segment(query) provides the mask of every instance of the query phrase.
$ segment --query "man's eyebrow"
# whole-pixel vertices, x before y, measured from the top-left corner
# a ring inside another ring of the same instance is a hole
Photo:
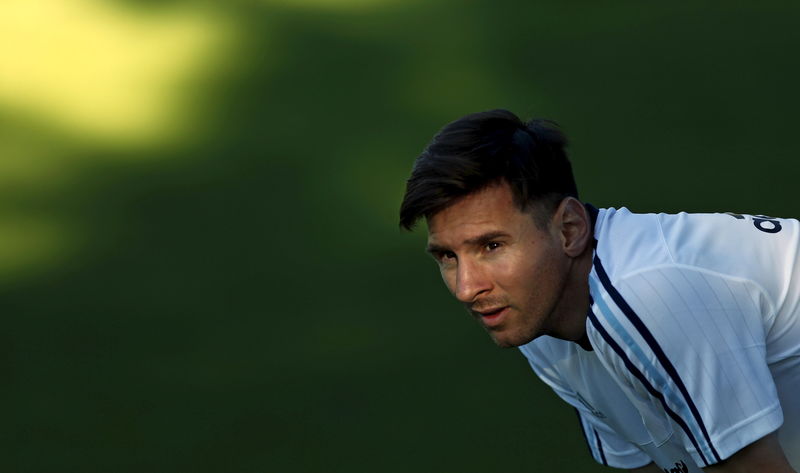
[[[487,243],[498,238],[510,236],[506,232],[500,231],[491,231],[463,241],[465,245],[472,246],[482,246]],[[447,247],[435,244],[428,244],[426,250],[428,253],[435,254],[451,250]]]
[[[443,246],[438,245],[434,244],[428,244],[426,248],[426,252],[430,254],[438,254],[447,251],[449,251],[449,249]]]
[[[491,231],[464,241],[464,244],[471,246],[481,246],[493,240],[503,237],[508,237],[509,235],[502,231]]]

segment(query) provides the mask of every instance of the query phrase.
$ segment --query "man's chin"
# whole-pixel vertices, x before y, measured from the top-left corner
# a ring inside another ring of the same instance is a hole
[[[496,332],[489,331],[490,336],[496,345],[501,348],[512,348],[524,345],[530,342],[537,337],[536,335],[516,334],[512,333]]]

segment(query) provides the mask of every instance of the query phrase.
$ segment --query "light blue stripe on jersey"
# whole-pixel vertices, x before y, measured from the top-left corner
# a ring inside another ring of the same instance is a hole
[[[670,403],[677,409],[679,414],[691,431],[692,436],[699,442],[699,446],[703,449],[702,455],[706,458],[714,458],[707,443],[703,441],[702,432],[693,417],[687,403],[670,386],[668,381],[660,370],[652,364],[645,353],[617,318],[612,310],[606,303],[602,296],[604,292],[594,278],[590,276],[589,280],[592,291],[598,296],[593,298],[604,317],[615,331],[621,338],[625,346],[639,361],[647,375],[655,381],[655,385]]]

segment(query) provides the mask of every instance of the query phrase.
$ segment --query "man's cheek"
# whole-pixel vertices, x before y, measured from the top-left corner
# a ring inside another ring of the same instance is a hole
[[[448,290],[452,295],[455,295],[455,277],[449,272],[443,269],[440,271],[442,279]]]

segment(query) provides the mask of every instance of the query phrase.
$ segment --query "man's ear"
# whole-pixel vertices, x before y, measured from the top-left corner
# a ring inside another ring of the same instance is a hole
[[[560,235],[564,252],[569,256],[574,258],[582,255],[590,242],[592,235],[590,219],[587,211],[584,205],[577,199],[573,197],[567,197],[561,201],[556,212],[556,220],[559,225]]]

